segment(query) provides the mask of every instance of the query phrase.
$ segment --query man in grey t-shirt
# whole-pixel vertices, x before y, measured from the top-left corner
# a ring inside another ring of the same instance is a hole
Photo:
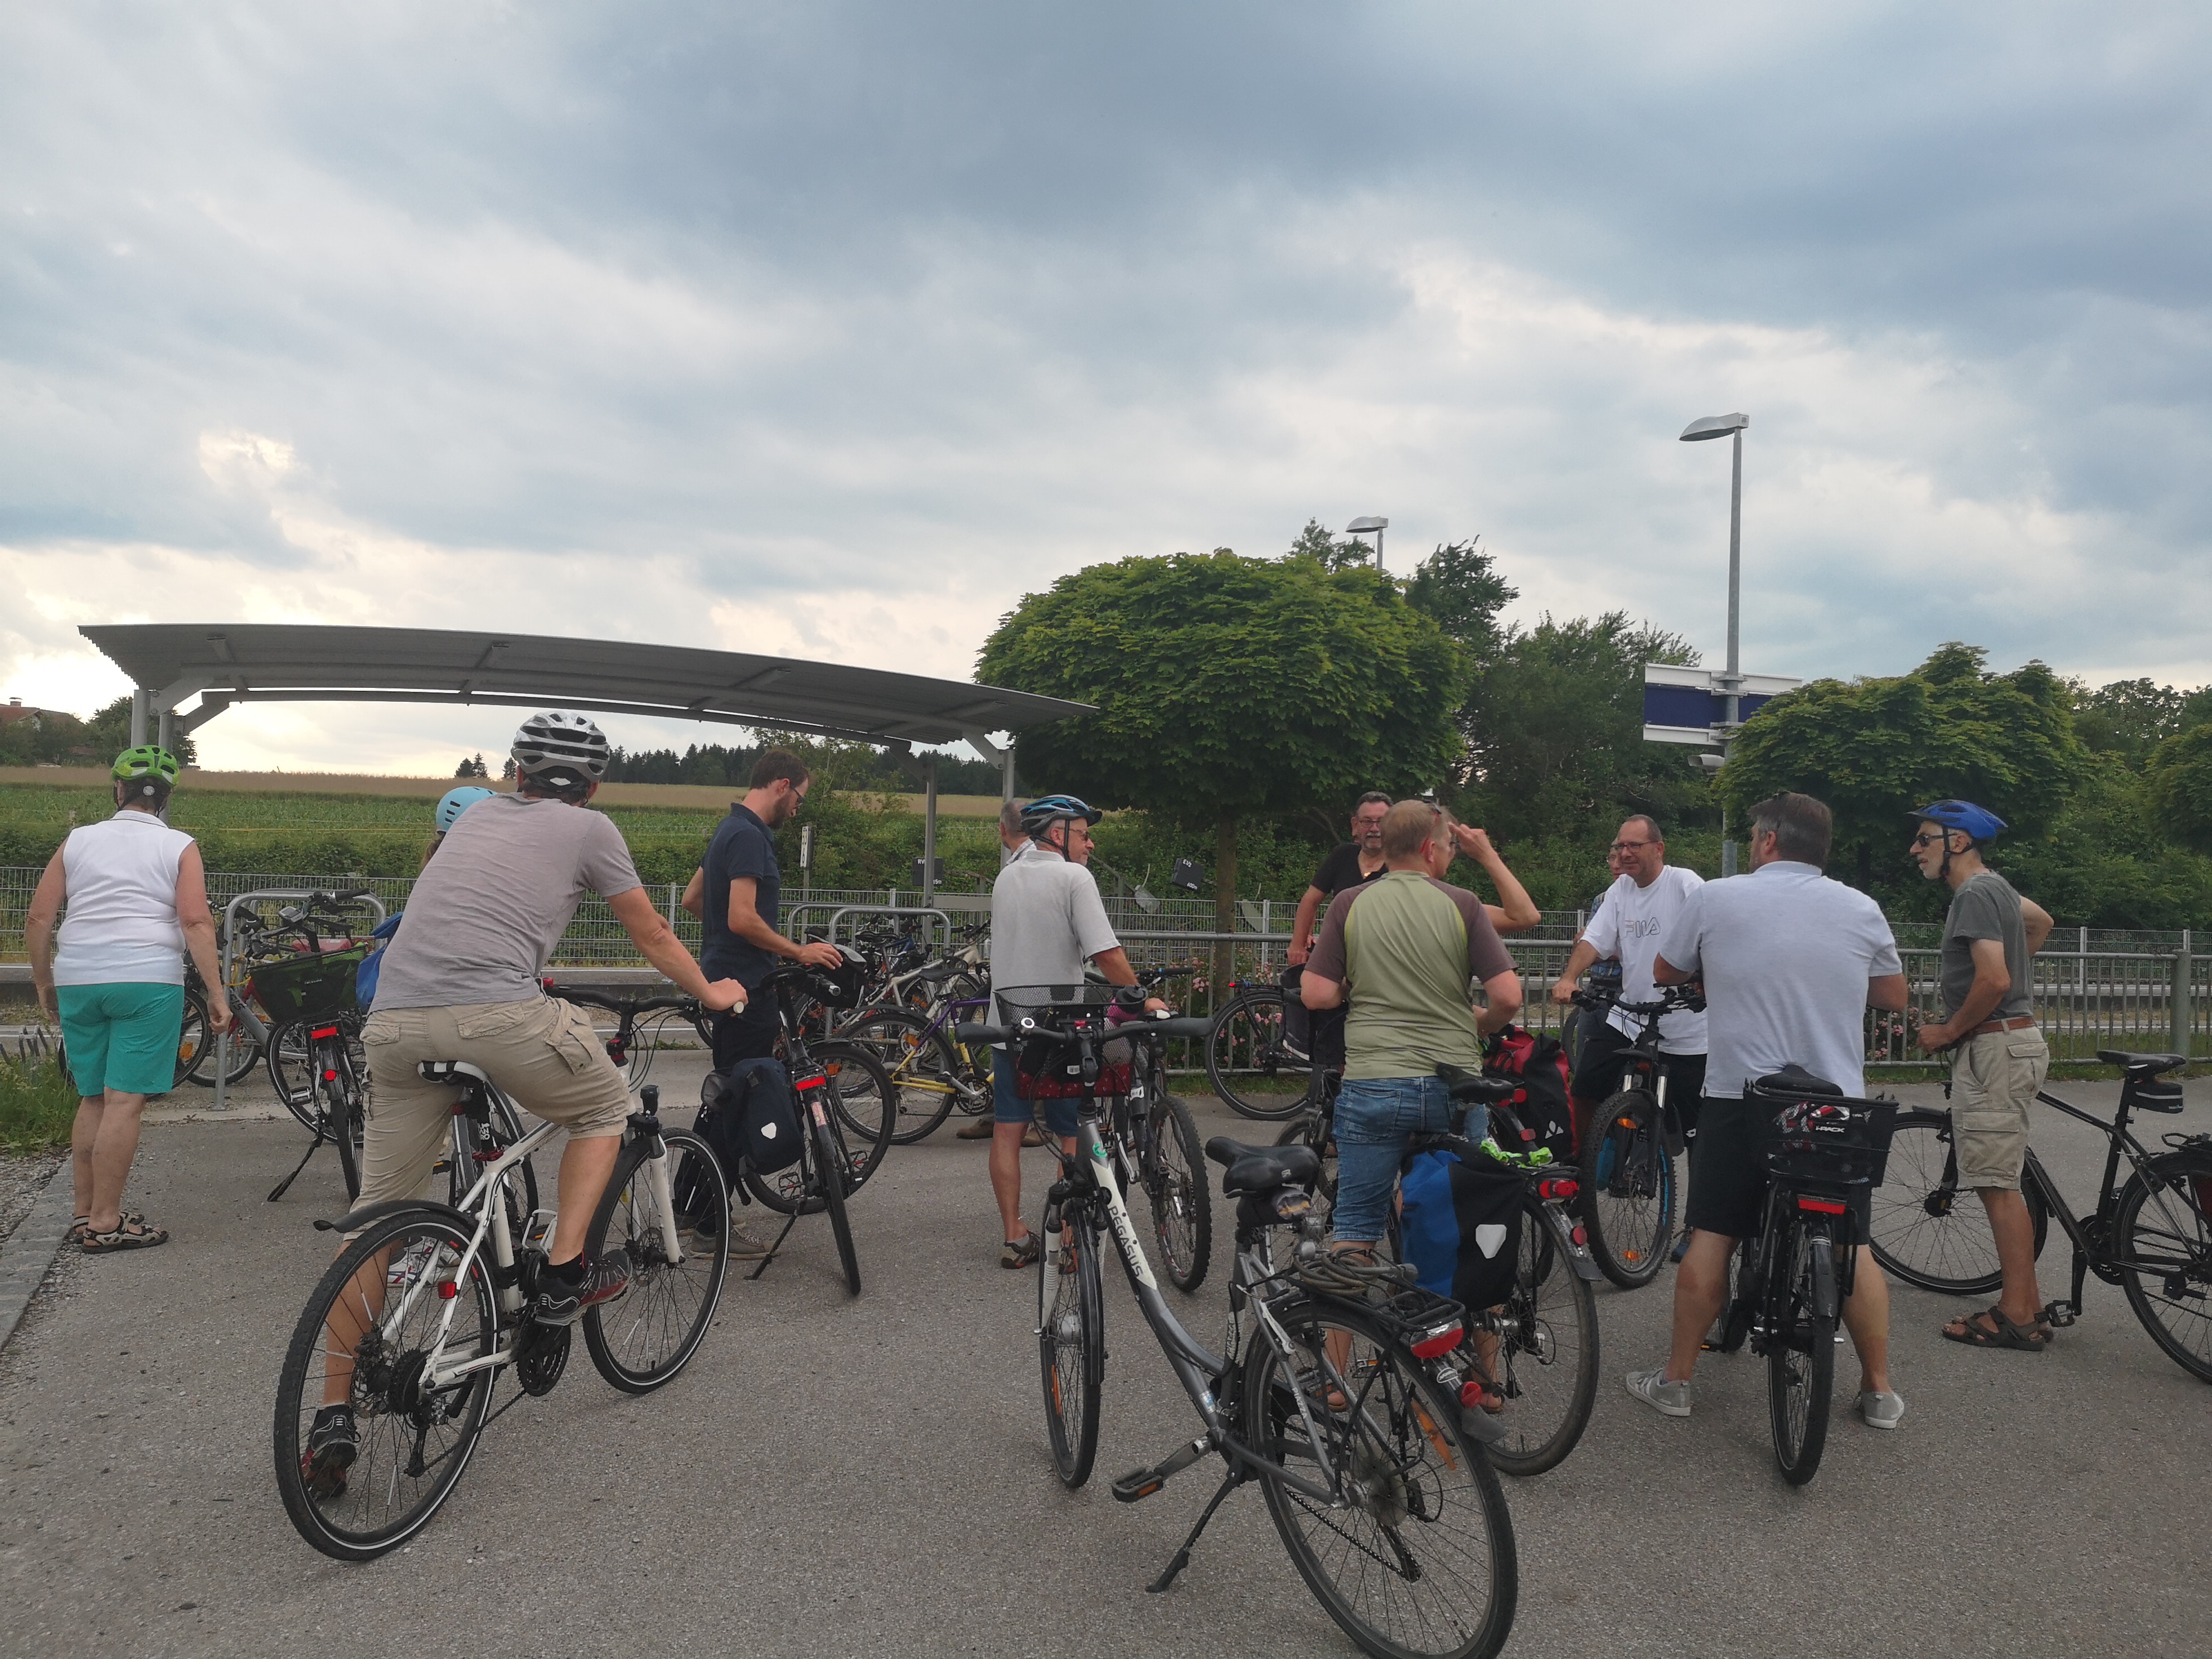
[[[2033,1017],[2030,960],[2051,930],[2051,917],[1985,865],[1980,850],[2007,826],[1992,813],[1970,802],[1945,799],[1917,810],[1911,854],[1925,878],[1947,882],[1954,894],[1943,929],[1939,985],[1948,1018],[1921,1028],[1920,1044],[1931,1054],[1954,1048],[1953,1126],[1960,1180],[1978,1192],[1989,1216],[2003,1276],[2003,1290],[1996,1306],[1951,1320],[1942,1334],[1969,1346],[2041,1352],[2051,1336],[2036,1274],[2033,1223],[2019,1187],[2028,1141],[2028,1110],[2048,1071],[2049,1050]]]
[[[1662,986],[1703,979],[1707,1001],[1709,1054],[1698,1153],[1692,1160],[1686,1223],[1692,1233],[1676,1280],[1671,1349],[1667,1364],[1627,1376],[1628,1392],[1669,1417],[1690,1414],[1690,1384],[1705,1336],[1725,1302],[1729,1258],[1738,1240],[1759,1231],[1768,1194],[1763,1144],[1769,1109],[1749,1097],[1749,1085],[1793,1063],[1856,1096],[1863,1093],[1864,1007],[1903,1008],[1907,988],[1890,927],[1872,899],[1824,876],[1833,824],[1826,805],[1804,794],[1784,793],[1752,808],[1751,873],[1699,886],[1662,933],[1652,976]],[[1853,1291],[1842,1310],[1863,1369],[1856,1407],[1869,1427],[1896,1429],[1905,1409],[1887,1376],[1887,1285],[1869,1249],[1858,1247]]]

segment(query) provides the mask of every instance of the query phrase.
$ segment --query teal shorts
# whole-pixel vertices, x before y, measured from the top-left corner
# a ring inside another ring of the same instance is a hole
[[[55,988],[69,1066],[80,1097],[97,1097],[107,1090],[148,1095],[167,1094],[174,1085],[184,1013],[184,992],[181,984],[119,983],[105,985],[64,985]]]

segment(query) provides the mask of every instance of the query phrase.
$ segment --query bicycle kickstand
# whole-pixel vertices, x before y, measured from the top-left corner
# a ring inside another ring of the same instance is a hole
[[[747,1276],[749,1282],[758,1280],[775,1258],[782,1244],[796,1224],[798,1216],[796,1211],[787,1218],[784,1225],[756,1269]]]
[[[1226,1474],[1183,1543],[1157,1580],[1147,1586],[1147,1594],[1163,1594],[1170,1589],[1177,1576],[1189,1563],[1194,1545],[1220,1505],[1231,1492],[1249,1478],[1241,1468],[1232,1468]]]
[[[265,1201],[273,1202],[278,1201],[303,1170],[313,1154],[326,1139],[319,1125],[309,1147],[295,1170],[270,1192]]]

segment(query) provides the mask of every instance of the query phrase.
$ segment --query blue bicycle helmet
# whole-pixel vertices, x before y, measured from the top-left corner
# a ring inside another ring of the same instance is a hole
[[[1022,808],[1020,822],[1024,833],[1034,840],[1041,838],[1054,823],[1068,818],[1081,817],[1088,823],[1096,823],[1103,816],[1100,811],[1091,807],[1079,798],[1065,793],[1038,797]]]
[[[496,793],[489,788],[477,786],[457,787],[447,792],[439,803],[434,814],[434,827],[437,833],[442,834],[449,830],[465,811],[477,801],[492,797]]]
[[[1916,823],[1928,821],[1967,834],[1977,844],[1991,839],[2008,827],[2003,820],[1974,803],[1947,798],[1915,810],[1909,815]]]

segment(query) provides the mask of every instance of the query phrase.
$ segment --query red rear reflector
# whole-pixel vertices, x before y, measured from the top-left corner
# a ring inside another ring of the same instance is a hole
[[[1462,1328],[1457,1323],[1430,1332],[1412,1345],[1412,1351],[1417,1358],[1425,1360],[1439,1358],[1458,1346],[1462,1338]]]
[[[1539,1184],[1539,1194],[1543,1200],[1565,1201],[1575,1198],[1579,1191],[1578,1182],[1564,1177],[1543,1180]]]
[[[1573,1243],[1579,1247],[1586,1246],[1588,1243],[1587,1231],[1584,1225],[1578,1224],[1572,1229],[1571,1237]]]
[[[1844,1215],[1847,1207],[1844,1201],[1817,1198],[1800,1195],[1796,1200],[1799,1209],[1835,1215]]]
[[[458,1294],[458,1285],[456,1281],[450,1279],[437,1283],[437,1293],[441,1299],[453,1300]]]
[[[794,1087],[802,1091],[823,1087],[826,1080],[824,1077],[817,1075],[797,1080]]]
[[[335,1024],[319,1028],[311,1028],[310,1035],[312,1039],[319,1040],[331,1038],[337,1036],[337,1028]]]

